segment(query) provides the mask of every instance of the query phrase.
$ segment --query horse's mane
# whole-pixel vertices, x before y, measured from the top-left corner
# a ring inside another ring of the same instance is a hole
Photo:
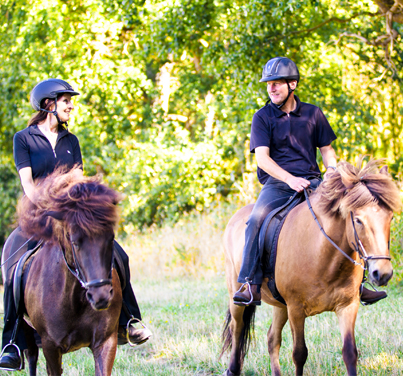
[[[344,161],[338,163],[336,172],[319,186],[316,194],[320,196],[319,204],[325,213],[332,215],[340,214],[345,219],[349,212],[367,205],[372,205],[377,204],[395,212],[400,211],[402,203],[400,196],[400,191],[391,177],[387,172],[386,168],[378,169],[384,160],[371,160],[362,168],[362,158],[356,167]]]
[[[38,185],[34,195],[33,203],[25,196],[18,202],[17,211],[19,224],[26,235],[39,239],[63,241],[65,237],[69,227],[83,232],[86,236],[93,237],[114,229],[119,220],[119,210],[117,206],[122,197],[119,193],[101,183],[100,177],[83,177],[74,169],[67,173],[62,170],[58,169],[46,178]]]

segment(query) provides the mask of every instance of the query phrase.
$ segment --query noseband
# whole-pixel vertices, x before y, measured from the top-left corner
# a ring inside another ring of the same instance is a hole
[[[391,260],[390,256],[377,255],[373,256],[368,256],[368,255],[360,239],[356,230],[353,218],[353,214],[354,213],[350,212],[350,216],[354,232],[355,242],[352,242],[353,248],[358,254],[360,259],[363,260],[363,264],[356,261],[352,258],[345,252],[328,236],[319,222],[312,208],[309,198],[308,193],[304,187],[304,194],[310,211],[315,221],[323,234],[330,243],[350,261],[355,265],[360,266],[364,271],[368,270],[368,261],[382,259]]]
[[[93,287],[100,287],[106,285],[112,285],[112,280],[113,258],[114,248],[112,245],[112,253],[110,273],[109,272],[110,279],[95,279],[87,282],[84,274],[80,265],[78,261],[73,243],[70,238],[70,243],[74,262],[75,266],[75,269],[69,265],[65,254],[65,250],[63,246],[61,246],[62,252],[66,266],[73,275],[80,283],[83,288],[87,290]]]

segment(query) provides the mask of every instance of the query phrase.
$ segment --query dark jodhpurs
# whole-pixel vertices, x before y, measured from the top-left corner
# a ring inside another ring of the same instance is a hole
[[[4,267],[6,271],[4,287],[4,326],[2,338],[2,348],[10,342],[15,324],[18,316],[14,302],[13,289],[13,277],[12,273],[14,264],[15,266],[19,259],[26,251],[35,247],[38,241],[29,241],[26,245],[27,239],[22,233],[20,227],[13,231],[14,238],[10,254],[16,253],[8,260]],[[128,256],[120,245],[115,241],[114,243],[115,251],[119,253],[124,265],[124,273],[126,277],[126,283],[125,287],[122,291],[123,300],[130,313],[136,318],[141,320],[140,310],[130,283],[130,277],[129,260]],[[16,343],[22,351],[27,348],[24,332],[21,327],[17,334]],[[122,308],[118,324],[125,327],[130,318]],[[8,347],[5,352],[16,352],[15,347]],[[119,277],[121,274],[118,267]],[[17,253],[16,251],[21,247]]]
[[[238,279],[239,284],[248,281],[252,284],[256,284],[261,285],[263,281],[263,271],[260,264],[258,244],[259,232],[260,228],[268,214],[273,210],[283,205],[293,196],[296,191],[292,189],[285,183],[270,176],[262,189],[255,204],[251,214],[248,219],[245,234],[245,244],[243,252],[243,257],[242,264]],[[320,185],[321,179],[317,178],[306,178],[311,181],[310,188],[316,188]]]

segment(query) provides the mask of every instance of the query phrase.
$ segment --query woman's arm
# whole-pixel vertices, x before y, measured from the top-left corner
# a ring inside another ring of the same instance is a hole
[[[33,200],[35,189],[36,189],[32,176],[32,168],[30,167],[25,167],[21,169],[20,168],[19,172],[21,184],[26,195],[32,202],[34,202],[34,198]]]

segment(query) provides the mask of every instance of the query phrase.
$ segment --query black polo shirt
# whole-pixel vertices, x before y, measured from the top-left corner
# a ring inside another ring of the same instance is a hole
[[[66,129],[61,130],[58,135],[54,151],[49,141],[39,129],[36,124],[28,127],[23,130],[16,133],[13,140],[14,144],[14,159],[16,167],[18,171],[25,167],[31,167],[33,180],[45,177],[54,171],[56,167],[65,166],[70,169],[76,164],[82,165],[82,157],[79,142],[76,136],[71,133]]]
[[[321,174],[316,159],[317,148],[329,145],[337,138],[323,113],[319,107],[306,103],[302,102],[295,95],[296,105],[296,109],[288,114],[280,110],[271,103],[262,108],[254,114],[251,127],[250,146],[250,150],[253,154],[258,146],[265,146],[270,148],[270,156],[278,165],[291,174],[298,177],[320,177]],[[260,183],[265,184],[270,175],[258,167],[257,172]]]

